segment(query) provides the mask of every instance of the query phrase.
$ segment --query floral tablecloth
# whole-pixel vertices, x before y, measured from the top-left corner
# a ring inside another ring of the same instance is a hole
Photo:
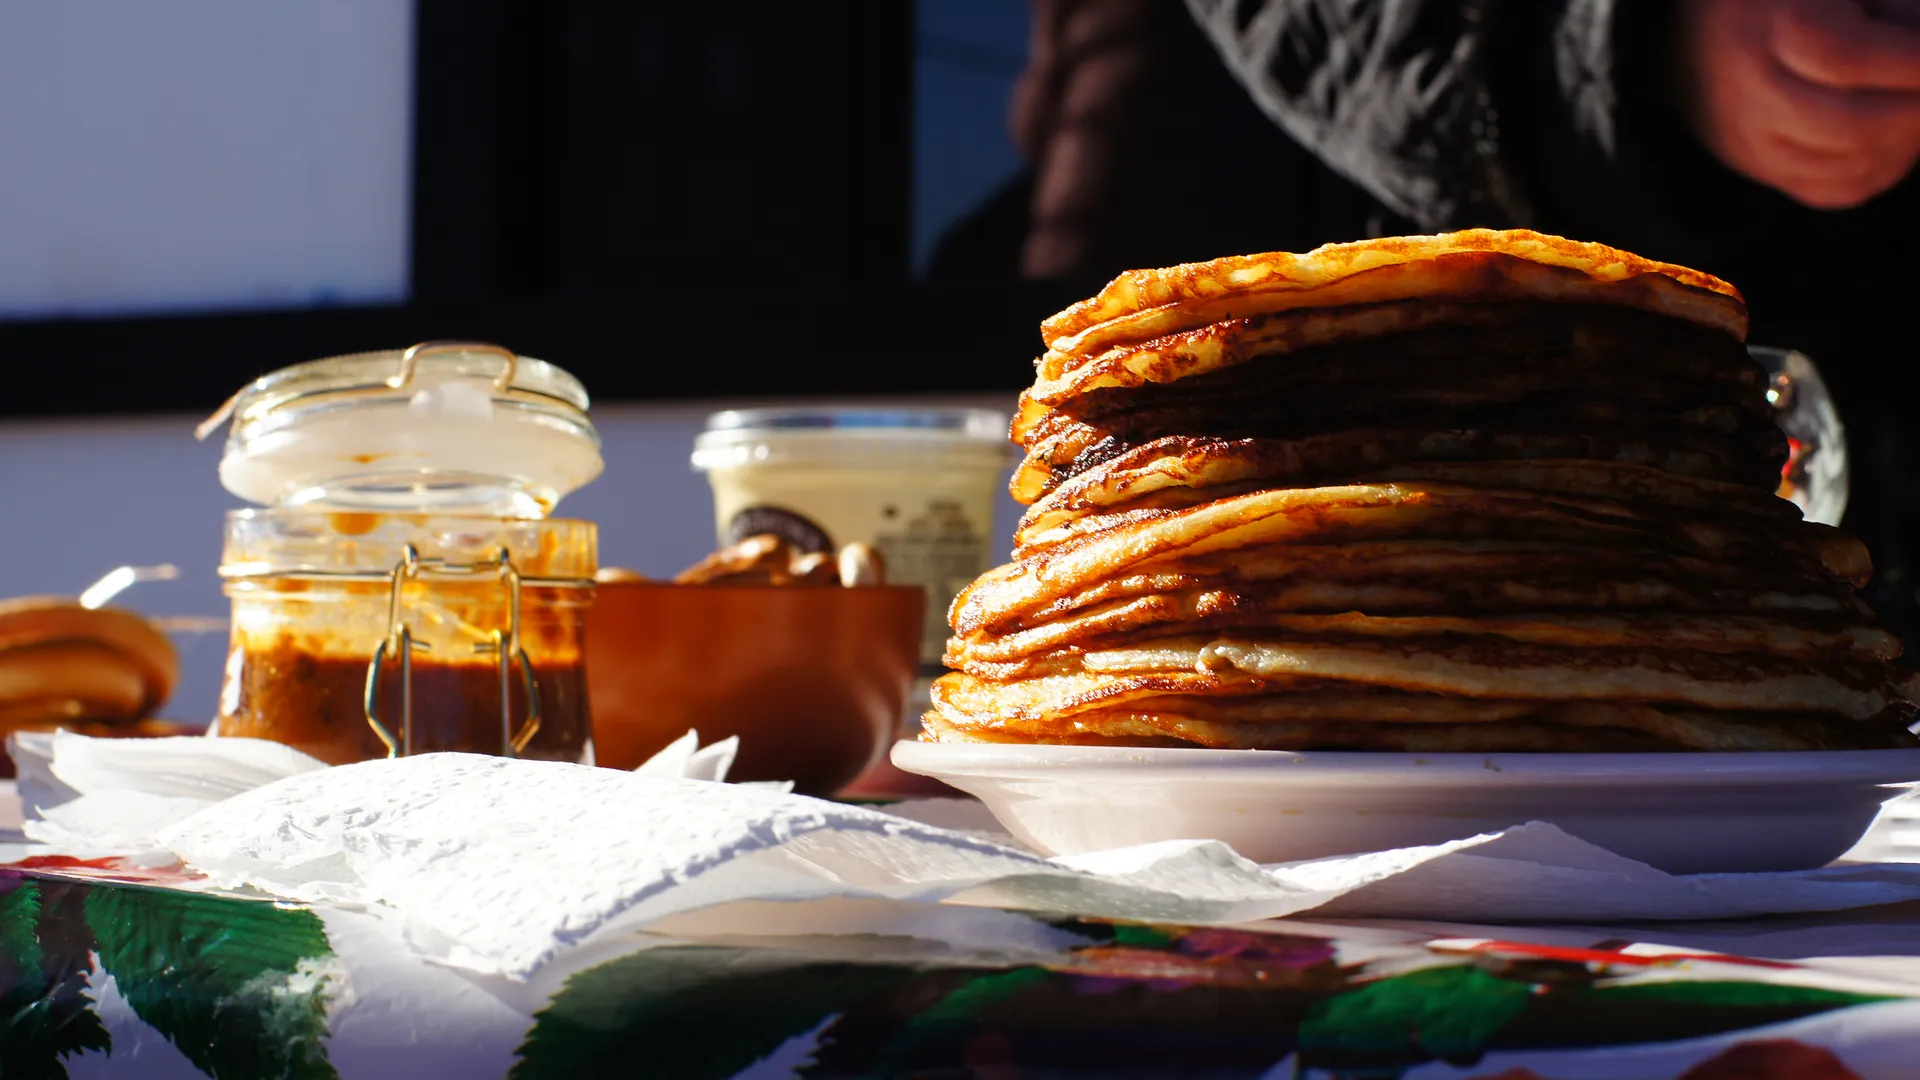
[[[1011,912],[957,908],[940,932],[893,933],[890,900],[742,905],[682,918],[573,958],[526,984],[480,978],[418,960],[380,910],[302,906],[179,887],[165,875],[107,861],[39,857],[0,870],[0,1077],[274,1077],[994,1077],[1609,1078],[1920,1077],[1920,904],[1828,915],[1645,927],[1467,927],[1409,923],[1274,921],[1226,929],[1033,918]]]

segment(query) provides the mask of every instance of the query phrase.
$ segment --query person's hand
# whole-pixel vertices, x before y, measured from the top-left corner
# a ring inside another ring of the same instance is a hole
[[[1732,169],[1814,208],[1835,209],[1856,206],[1901,182],[1920,156],[1920,1],[1882,0],[1864,6],[1856,0],[1681,0],[1674,58],[1676,84],[1683,114],[1702,143]]]

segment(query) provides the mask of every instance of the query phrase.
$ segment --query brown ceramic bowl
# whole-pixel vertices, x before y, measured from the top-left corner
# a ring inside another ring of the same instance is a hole
[[[684,585],[646,581],[602,582],[587,619],[587,678],[597,760],[600,765],[630,770],[690,729],[697,729],[703,744],[737,734],[741,743],[729,780],[793,780],[798,792],[830,796],[881,759],[893,741],[916,668],[925,597],[915,586],[827,587],[740,585]]]

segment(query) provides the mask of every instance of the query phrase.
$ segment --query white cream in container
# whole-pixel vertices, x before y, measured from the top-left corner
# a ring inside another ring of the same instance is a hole
[[[757,533],[777,533],[804,549],[825,551],[850,542],[870,543],[885,556],[889,583],[920,585],[929,593],[921,654],[923,669],[937,673],[947,634],[946,615],[952,597],[990,566],[995,540],[993,509],[1011,463],[1007,415],[987,409],[793,407],[727,411],[714,414],[694,443],[693,465],[707,473],[714,493],[718,541],[724,545]]]

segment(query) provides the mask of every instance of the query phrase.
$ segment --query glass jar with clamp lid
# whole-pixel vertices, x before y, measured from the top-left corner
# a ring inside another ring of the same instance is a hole
[[[593,595],[598,540],[593,523],[544,517],[556,501],[600,471],[599,441],[585,415],[586,395],[565,371],[488,344],[440,343],[303,364],[259,379],[222,409],[234,422],[221,472],[230,491],[272,505],[228,514],[221,573],[233,605],[232,638],[215,731],[282,741],[333,763],[443,749],[582,762],[592,758],[583,651],[584,612]]]

